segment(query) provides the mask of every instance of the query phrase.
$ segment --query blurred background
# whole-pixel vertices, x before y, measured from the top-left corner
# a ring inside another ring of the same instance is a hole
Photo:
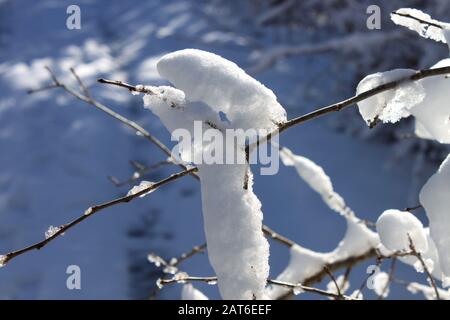
[[[137,122],[172,147],[169,134],[153,115],[142,107],[141,97],[130,95],[128,91],[99,84],[95,80],[102,77],[150,85],[164,84],[156,70],[156,61],[166,53],[183,48],[196,48],[213,52],[233,61],[274,91],[290,118],[353,95],[357,84],[365,75],[394,68],[426,68],[448,56],[448,47],[396,26],[390,21],[389,12],[402,7],[415,7],[443,21],[450,21],[450,0],[263,0],[231,1],[227,0],[71,1],[51,1],[0,0],[0,254],[40,241],[50,225],[58,226],[82,214],[87,207],[125,194],[133,185],[115,186],[107,177],[112,175],[120,181],[128,180],[135,170],[130,161],[151,165],[167,158],[159,150],[113,119],[59,89],[28,95],[26,90],[47,85],[52,81],[44,67],[50,66],[60,79],[73,87],[78,86],[69,71],[72,66],[89,88],[96,99]],[[162,273],[147,261],[147,253],[154,252],[165,258],[175,257],[204,242],[199,185],[193,178],[185,177],[143,199],[108,209],[71,230],[42,250],[19,257],[0,270],[0,299],[147,299]],[[359,217],[373,221],[386,209],[414,206],[421,187],[449,151],[446,146],[414,138],[412,123],[407,119],[396,125],[381,125],[369,130],[354,108],[346,110],[291,129],[281,137],[281,144],[321,165],[331,178],[336,189]],[[345,220],[329,210],[319,197],[300,180],[293,168],[281,166],[279,174],[272,176],[255,176],[255,191],[263,205],[265,223],[278,232],[313,250],[326,251],[333,250],[345,232]],[[183,270],[194,276],[214,275],[204,253],[181,265]],[[277,243],[271,243],[271,276],[275,277],[288,263],[288,250]],[[81,8],[81,30],[68,30],[66,8],[73,3]],[[66,269],[70,264],[81,267],[81,290],[68,290]],[[381,30],[367,29],[367,7],[374,4],[381,8]],[[425,276],[416,273],[411,267],[398,265],[397,277],[425,283]],[[350,277],[351,288],[358,288],[364,280],[368,261],[354,270]],[[163,166],[144,176],[145,180],[156,181],[176,171],[177,167]],[[162,299],[180,299],[180,284],[164,288],[155,298]],[[390,298],[414,298],[403,286],[393,284]],[[197,284],[210,298],[219,298],[216,286]],[[377,297],[366,289],[364,295],[368,298]],[[299,299],[317,298],[302,294]],[[424,212],[417,213],[425,224]],[[317,287],[324,287],[330,280],[326,280]]]

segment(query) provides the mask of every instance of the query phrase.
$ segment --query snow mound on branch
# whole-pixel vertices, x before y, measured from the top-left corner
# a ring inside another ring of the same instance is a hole
[[[363,221],[357,218],[352,210],[345,205],[344,199],[335,192],[330,178],[321,167],[312,161],[304,157],[296,155],[286,148],[282,147],[280,153],[281,158],[284,165],[295,167],[300,177],[315,191],[319,193],[330,208],[339,213],[347,220],[347,227],[345,235],[338,245],[333,251],[326,253],[321,253],[315,252],[297,245],[292,246],[290,252],[290,260],[288,265],[285,269],[277,278],[276,280],[293,283],[302,283],[309,278],[322,272],[324,267],[329,264],[366,254],[379,246],[380,242],[378,235],[367,227]],[[268,298],[275,299],[289,293],[289,289],[281,286],[267,288],[267,292]]]
[[[417,294],[417,293],[421,292],[427,300],[436,300],[436,294],[434,288],[430,286],[414,282],[410,282],[407,287],[407,290],[413,294]],[[450,292],[449,290],[445,290],[438,288],[439,295],[440,299],[446,300],[450,300]]]
[[[429,228],[424,228],[425,233],[427,242],[427,250],[421,253],[424,261],[428,262],[427,268],[431,273],[433,277],[440,281],[446,281],[445,276],[444,276],[440,267],[438,252],[435,244],[429,233]],[[399,257],[399,260],[408,265],[415,267],[419,266],[420,262],[417,257],[413,256],[406,256],[404,257]]]
[[[342,241],[338,245],[336,249],[329,254],[329,263],[333,263],[340,260],[344,260],[351,257],[361,255],[370,251],[370,250],[378,247],[380,242],[378,235],[367,227],[364,222],[353,215],[346,216],[347,224],[346,232]]]
[[[415,82],[408,82],[401,85],[399,88],[386,91],[375,95],[358,103],[358,108],[361,115],[369,126],[378,119],[386,123],[388,122],[393,123],[397,122],[401,119],[410,116],[409,109],[423,100],[425,96],[425,92],[421,85]],[[395,69],[390,71],[377,73],[367,76],[358,84],[356,92],[358,94],[367,91],[384,84],[392,81],[396,81],[413,75],[416,71],[411,69]]]
[[[434,19],[429,15],[417,9],[407,8],[401,8],[392,13],[391,14],[391,18],[394,23],[398,25],[404,26],[413,31],[417,32],[420,36],[445,43],[448,43],[446,36],[449,34],[445,32],[450,28],[450,24],[439,21]]]
[[[438,76],[428,77],[415,82],[407,81],[396,88],[375,95],[358,103],[359,112],[368,125],[373,124],[376,119],[382,120],[384,122],[396,122],[405,117],[412,115],[416,118],[416,134],[420,137],[430,139],[434,139],[442,143],[450,143],[450,108],[448,104],[450,100],[450,82],[446,75],[440,75]],[[366,77],[358,84],[357,90],[357,94],[365,92],[388,82],[395,81],[408,77],[417,72],[409,69],[396,69],[386,72],[373,74]],[[450,59],[443,59],[430,68],[432,69],[450,66]]]
[[[410,251],[410,239],[411,239],[417,252],[426,252],[428,248],[428,244],[425,231],[421,222],[414,215],[409,212],[392,209],[383,212],[378,219],[376,223],[376,228],[382,243],[387,249],[394,251]]]
[[[432,138],[442,143],[450,143],[450,108],[449,104],[450,98],[450,80],[444,75],[422,79],[418,82],[424,89],[426,93],[424,99],[410,108],[410,112],[416,119],[416,133],[419,137],[428,138]],[[432,69],[450,66],[450,59],[443,59],[430,68]]]
[[[335,280],[336,280],[336,282],[332,280],[327,284],[327,292],[329,292],[335,294],[339,294],[339,293],[336,286],[337,283],[337,285],[341,294],[345,294],[348,290],[350,287],[350,283],[347,278],[343,275],[339,275]],[[330,299],[332,299],[331,296]]]
[[[199,290],[195,288],[192,284],[184,284],[182,290],[181,295],[181,299],[184,300],[208,300],[210,299]]]
[[[157,64],[157,68],[160,75],[168,80],[176,87],[186,93],[186,99],[192,102],[202,102],[209,105],[216,113],[223,112],[231,122],[233,127],[244,129],[255,128],[273,131],[277,129],[277,124],[286,122],[286,113],[284,109],[277,101],[276,97],[272,91],[247,74],[234,63],[212,53],[194,49],[186,49],[167,54],[162,57]]]
[[[320,195],[325,203],[333,210],[343,215],[347,214],[349,210],[346,206],[344,199],[334,191],[331,180],[322,168],[311,160],[305,157],[294,154],[288,148],[284,147],[280,151],[280,158],[285,166],[294,166],[299,176],[316,192]]]
[[[332,264],[338,261],[343,261],[349,258],[365,254],[379,246],[379,240],[377,234],[368,229],[363,222],[352,215],[346,216],[347,224],[347,230],[344,237],[335,250],[327,253],[321,253],[310,250],[296,244],[290,248],[290,259],[288,265],[280,275],[276,279],[280,281],[292,283],[302,283],[312,277],[321,273],[326,265]],[[271,299],[276,299],[289,293],[290,289],[280,286],[271,286],[267,288],[267,296]]]
[[[144,105],[158,116],[167,129],[172,133],[172,138],[178,138],[174,132],[178,129],[187,129],[194,138],[194,120],[202,121],[203,126],[221,131],[229,126],[220,120],[220,112],[224,112],[231,123],[231,127],[245,129],[254,128],[276,130],[276,123],[285,121],[286,117],[284,109],[278,103],[275,96],[271,91],[249,76],[235,64],[211,53],[191,49],[174,52],[162,57],[157,66],[160,74],[174,84],[177,88],[163,87],[151,88],[157,94],[148,94],[144,96]],[[262,218],[261,203],[252,190],[252,174],[246,164],[209,164],[198,163],[198,173],[201,183],[203,218],[207,245],[208,257],[218,278],[218,287],[223,299],[264,299],[266,282],[269,274],[269,245],[262,231]],[[194,157],[179,149],[182,160],[193,161],[199,149],[193,140]],[[239,146],[234,146],[234,154],[239,158],[245,159],[245,151]],[[244,188],[244,181],[247,177],[247,188]]]
[[[208,257],[217,275],[219,288],[223,299],[263,299],[267,279],[269,275],[269,245],[262,232],[262,224],[263,214],[261,210],[261,203],[252,190],[252,178],[250,173],[248,188],[243,188],[244,177],[248,169],[247,165],[200,165],[198,173],[201,181],[202,203],[205,232],[207,243]]]
[[[373,289],[377,295],[384,298],[388,297],[389,293],[390,293],[389,282],[389,275],[385,272],[379,272],[374,275],[372,279],[373,283]]]
[[[420,202],[424,207],[430,223],[430,235],[436,246],[439,257],[439,264],[442,271],[446,277],[450,277],[450,222],[449,205],[450,183],[450,154],[441,165],[439,169],[427,182],[422,189],[419,196]]]

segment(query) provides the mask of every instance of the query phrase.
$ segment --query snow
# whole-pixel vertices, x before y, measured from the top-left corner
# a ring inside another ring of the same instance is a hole
[[[424,99],[410,108],[410,113],[415,117],[419,127],[418,133],[416,125],[416,132],[419,136],[429,138],[431,137],[441,143],[450,143],[450,111],[448,107],[448,102],[450,99],[450,83],[445,75],[422,79],[418,82],[424,89],[426,93]],[[436,68],[450,66],[450,59],[449,58],[440,61],[430,68]]]
[[[258,300],[264,298],[264,290],[269,273],[269,245],[262,232],[262,218],[261,203],[253,192],[251,176],[247,190],[243,190],[243,180],[247,169],[247,165],[201,165],[198,172],[201,182],[203,216],[207,243],[208,257],[217,275],[219,288],[221,295],[224,299],[251,299],[255,296]]]
[[[341,294],[345,294],[350,287],[350,283],[349,283],[348,279],[346,279],[344,275],[340,275],[334,280],[336,280],[336,284],[334,281],[332,280],[328,283],[326,287],[328,292],[330,292],[334,294],[338,294],[338,292],[336,286],[337,283]]]
[[[407,285],[407,290],[412,293],[416,294],[420,292],[424,295],[427,300],[435,300],[436,298],[436,294],[434,288],[430,286],[421,284],[416,282],[412,282]],[[439,295],[440,299],[445,300],[450,300],[450,290],[444,290],[440,288],[438,288]]]
[[[394,23],[405,27],[416,32],[423,37],[438,41],[445,43],[447,42],[446,38],[444,34],[443,29],[449,28],[450,24],[439,21],[434,19],[429,15],[417,9],[405,8],[401,8],[392,13],[391,14],[391,18]],[[419,19],[423,21],[438,25],[439,26],[432,25],[425,23],[416,20]],[[418,19],[403,16],[401,15],[409,15]]]
[[[428,247],[425,231],[421,222],[414,215],[409,212],[391,209],[383,212],[378,219],[376,223],[376,228],[382,243],[387,249],[394,251],[410,251],[410,239],[411,239],[417,252],[426,252]]]
[[[137,121],[169,145],[170,140],[154,117],[136,107],[134,98],[124,90],[95,84],[99,76],[135,83],[158,84],[162,81],[156,71],[156,62],[164,53],[191,46],[211,50],[244,66],[249,65],[248,57],[252,49],[214,43],[202,44],[202,35],[220,28],[221,21],[215,21],[202,10],[213,6],[203,1],[155,1],[149,2],[118,2],[111,6],[89,1],[83,2],[83,29],[75,32],[61,30],[61,13],[65,12],[66,2],[47,4],[39,2],[26,3],[28,10],[23,10],[24,1],[10,1],[3,10],[18,22],[7,24],[13,36],[0,51],[1,112],[0,147],[0,162],[4,170],[0,176],[1,238],[1,253],[35,242],[41,231],[57,220],[62,224],[77,216],[90,205],[122,195],[128,191],[128,187],[118,190],[104,178],[110,174],[127,179],[131,173],[127,164],[130,159],[141,159],[150,163],[163,157],[158,151],[104,115],[58,91],[45,92],[28,97],[23,91],[31,87],[48,84],[49,78],[43,66],[49,63],[64,81],[73,79],[61,66],[84,66],[83,76],[95,98]],[[0,275],[0,294],[2,298],[48,299],[61,298],[65,299],[82,298],[128,299],[138,290],[130,281],[134,276],[129,263],[142,260],[143,267],[147,251],[155,251],[170,257],[204,241],[197,181],[188,177],[153,194],[149,201],[138,201],[114,208],[76,228],[64,238],[60,238],[43,251],[33,252],[13,261]],[[320,162],[332,177],[339,191],[353,207],[370,218],[384,206],[391,207],[405,202],[403,191],[409,187],[407,163],[388,169],[386,163],[392,152],[386,146],[361,141],[345,134],[338,134],[328,126],[328,117],[284,134],[285,144],[301,148],[301,152]],[[345,230],[345,223],[336,223],[339,217],[330,217],[326,207],[316,201],[309,201],[311,195],[305,186],[298,185],[290,170],[282,170],[279,175],[269,179],[255,177],[257,184],[256,192],[263,202],[266,224],[296,240],[314,241],[315,249],[328,250]],[[309,111],[302,106],[320,105],[323,101],[316,98],[304,99],[297,85],[309,82],[312,73],[318,76],[320,89],[329,90],[328,103],[334,94],[328,85],[335,82],[343,72],[334,62],[334,53],[322,58],[316,55],[313,59],[300,57],[283,61],[284,72],[279,69],[266,70],[258,79],[272,89],[293,116]],[[391,31],[361,33],[352,38],[350,34],[327,48],[331,50],[358,46],[364,52],[389,38]],[[64,286],[66,266],[75,262],[80,265],[90,279],[84,278],[84,291],[68,291]],[[148,233],[155,234],[155,238],[130,239],[127,235],[130,227],[142,223],[142,218],[153,218],[152,211],[162,212]],[[159,30],[180,15],[191,15],[187,24],[172,29],[173,34],[165,38],[156,39]],[[184,265],[193,274],[205,275],[213,273],[204,255]],[[283,267],[283,249],[273,246],[273,270]],[[97,50],[98,56],[91,55],[85,39],[91,39],[109,50]],[[159,298],[179,298],[179,291],[167,286]],[[162,179],[173,171],[168,166],[148,179]],[[246,32],[246,27],[220,34],[236,38]],[[203,289],[212,298],[219,298],[216,285]],[[346,86],[338,94],[348,94],[349,76],[338,84]],[[7,74],[22,63],[27,73]],[[320,72],[331,63],[339,71]],[[112,68],[104,74],[97,74],[103,64]],[[41,62],[32,67],[36,59],[48,59],[54,63]],[[193,191],[193,195],[186,197],[181,195],[185,189]],[[305,38],[300,47],[309,47],[311,41]],[[318,237],[311,230],[322,232],[330,236]],[[133,250],[138,247],[144,251],[140,257]],[[365,155],[365,161],[356,161],[359,154]],[[263,43],[269,50],[277,43]],[[361,9],[363,20],[361,25],[365,25],[366,13]],[[166,233],[174,235],[171,239],[160,237]],[[396,32],[396,39],[403,38],[403,32]],[[404,292],[397,292],[395,297],[404,298]],[[301,213],[293,216],[292,208]],[[103,63],[105,57],[114,63]],[[346,172],[350,165],[353,175]]]
[[[443,143],[450,143],[450,112],[447,106],[447,102],[450,98],[450,83],[445,75],[429,77],[414,82],[406,81],[397,88],[383,92],[362,101],[358,102],[358,108],[361,115],[368,125],[372,124],[374,120],[378,119],[387,122],[395,123],[401,119],[413,115],[416,120],[416,134],[420,137],[429,139],[431,138]],[[357,90],[357,94],[367,91],[385,83],[398,80],[410,76],[417,71],[409,69],[396,69],[394,70],[373,74],[364,78],[358,85]],[[450,59],[443,59],[430,68],[437,68],[450,66]]]
[[[429,221],[430,235],[434,242],[439,256],[439,264],[442,271],[446,277],[450,277],[450,232],[450,215],[448,214],[450,187],[450,154],[444,161],[437,172],[432,176],[429,179],[422,189],[419,196],[420,201],[426,212]]]
[[[45,233],[45,238],[47,239],[53,237],[60,229],[59,227],[55,227],[51,225],[50,227],[49,225],[49,227]]]
[[[7,258],[6,255],[0,255],[0,267],[3,267],[5,264]]]
[[[367,227],[364,222],[353,215],[345,216],[347,224],[346,232],[343,238],[335,249],[330,254],[329,252],[328,263],[332,263],[340,260],[344,260],[353,256],[357,256],[365,253],[374,248],[378,247],[380,241],[378,235]]]
[[[347,227],[344,237],[333,251],[325,253],[316,252],[305,248],[296,244],[290,248],[290,259],[286,268],[277,276],[276,280],[293,283],[301,283],[321,271],[325,265],[363,254],[379,246],[379,239],[377,234],[369,229],[362,220],[358,219],[350,208],[346,206],[343,198],[334,191],[331,180],[322,168],[310,160],[304,157],[296,155],[284,147],[280,150],[280,155],[284,165],[289,166],[295,166],[300,177],[315,191],[321,195],[325,203],[333,210],[339,213],[346,219]],[[267,290],[268,298],[275,299],[289,292],[289,289],[279,286],[270,286]]]
[[[159,267],[166,264],[166,262],[159,256],[152,253],[148,255],[147,258],[148,261],[153,264],[157,267]]]
[[[203,294],[200,290],[196,289],[192,284],[186,284],[182,286],[181,299],[184,300],[209,300],[207,296]]]
[[[186,95],[186,99],[192,102],[202,102],[210,106],[216,113],[223,112],[231,122],[233,127],[245,130],[252,128],[266,129],[268,131],[273,131],[277,129],[277,124],[286,121],[286,112],[278,102],[272,91],[253,78],[248,75],[234,63],[212,53],[194,49],[185,49],[168,54],[162,57],[157,64],[158,71],[162,77],[168,80],[177,88],[183,91]]]
[[[297,244],[293,245],[290,249],[290,259],[286,268],[277,276],[276,280],[293,283],[302,283],[307,279],[319,273],[326,265],[368,252],[368,251],[377,247],[379,243],[378,236],[366,227],[363,222],[351,215],[345,216],[347,223],[347,230],[345,235],[335,250],[327,253],[320,253],[305,248]],[[267,296],[271,299],[275,299],[289,292],[289,289],[281,286],[269,286],[267,289]]]
[[[235,64],[212,53],[190,49],[167,54],[161,58],[157,64],[158,72],[178,88],[162,87],[154,88],[158,93],[144,96],[144,106],[157,115],[165,126],[173,136],[177,129],[186,129],[194,135],[195,131],[194,120],[200,120],[203,124],[212,123],[218,128],[220,123],[219,112],[224,112],[235,128],[247,129],[256,127],[275,130],[275,123],[285,121],[285,111],[278,103],[274,94],[257,81],[249,76]],[[223,299],[263,299],[266,283],[269,273],[269,245],[262,232],[262,218],[261,203],[252,190],[252,176],[247,164],[203,164],[197,161],[196,155],[202,148],[193,141],[194,156],[189,156],[184,150],[180,150],[182,159],[197,164],[201,184],[203,219],[209,260],[218,278],[219,290]],[[245,158],[245,151],[238,145],[234,151],[238,158]],[[247,174],[249,182],[248,188],[244,190],[244,180]]]
[[[295,244],[290,249],[290,258],[288,266],[285,269],[275,280],[292,283],[301,283],[306,279],[314,275],[325,266],[327,255],[322,253],[315,252]],[[267,289],[267,296],[271,299],[275,299],[290,291],[289,289],[281,286],[269,286]]]
[[[372,281],[373,289],[377,295],[382,297],[385,298],[388,296],[390,291],[389,286],[389,275],[385,272],[378,272],[372,277]]]
[[[284,165],[289,166],[294,166],[299,175],[313,190],[320,194],[324,202],[333,210],[343,215],[347,214],[349,210],[346,206],[342,197],[333,190],[333,186],[330,178],[326,174],[322,168],[309,159],[292,153],[293,152],[284,146],[280,151],[280,157]]]
[[[358,102],[358,108],[361,115],[369,126],[374,120],[378,119],[384,122],[389,122],[394,123],[405,117],[409,116],[409,109],[423,100],[425,96],[425,92],[421,85],[415,82],[408,82],[401,85],[399,88],[382,92],[362,101]],[[396,69],[384,72],[380,72],[366,76],[358,85],[356,91],[357,95],[386,83],[399,80],[413,75],[416,71],[411,69]]]
[[[143,180],[144,181],[141,181],[139,185],[135,186],[134,186],[128,191],[127,196],[134,195],[140,192],[153,186],[154,184],[154,182],[147,181]],[[156,190],[157,189],[153,189],[146,192],[142,194],[138,197],[142,198],[148,195]]]

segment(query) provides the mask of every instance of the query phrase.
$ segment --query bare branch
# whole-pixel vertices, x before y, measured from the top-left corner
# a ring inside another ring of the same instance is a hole
[[[450,66],[438,68],[432,69],[420,70],[410,76],[398,80],[385,83],[370,90],[363,92],[343,101],[318,109],[307,114],[287,121],[279,126],[279,131],[280,133],[294,126],[319,117],[329,113],[339,111],[347,107],[369,98],[377,94],[396,88],[405,82],[416,81],[429,77],[450,74]]]
[[[438,289],[436,283],[423,258],[421,253],[417,251],[410,235],[408,233],[409,245],[411,252],[412,250],[412,255],[414,255],[420,262],[422,266],[424,271],[428,277],[429,281],[435,292],[436,298],[436,300],[440,300],[439,290]]]
[[[280,286],[286,287],[292,289],[299,289],[306,292],[318,294],[324,296],[340,299],[353,300],[349,297],[344,295],[340,296],[331,292],[312,287],[307,286],[300,284],[295,284],[276,280],[272,279],[268,279],[267,283]],[[192,282],[201,282],[212,283],[217,281],[217,277],[213,276],[209,277],[200,277],[188,276],[179,278],[175,276],[175,277],[168,279],[159,279],[159,284],[163,286],[166,285],[179,283]]]
[[[337,295],[340,297],[342,297],[341,289],[340,289],[339,285],[336,280],[336,279],[333,274],[329,269],[328,266],[325,266],[324,269],[325,271],[328,275],[334,284],[336,289]]]
[[[147,87],[143,86],[134,86],[124,82],[116,80],[110,80],[102,78],[96,80],[100,83],[118,86],[121,87],[128,89],[131,92],[136,92],[146,94],[154,95],[156,93],[155,92]]]
[[[392,15],[397,15],[403,17],[409,18],[418,22],[422,24],[435,27],[440,29],[444,29],[444,27],[442,25],[435,22],[429,21],[424,20],[415,16],[413,16],[409,14],[404,13],[400,13],[396,11],[395,11],[390,14]]]
[[[172,157],[171,150],[155,137],[142,127],[135,122],[130,120],[106,106],[91,98],[81,94],[72,89],[66,85],[60,82],[56,76],[50,68],[46,67],[51,76],[54,83],[53,85],[48,86],[41,88],[30,90],[29,89],[28,93],[33,93],[54,88],[61,88],[76,98],[89,104],[95,107],[100,110],[124,124],[139,133],[144,137],[151,142],[161,150],[168,156]],[[185,170],[187,169],[186,166],[180,163],[177,163],[178,166]],[[194,173],[192,173],[193,177],[198,180],[198,176]]]
[[[158,188],[163,185],[173,181],[197,171],[197,168],[192,168],[172,175],[136,193],[122,197],[100,204],[89,207],[82,215],[71,222],[60,226],[57,232],[45,239],[22,249],[11,252],[5,255],[4,256],[3,264],[7,263],[14,258],[29,251],[35,250],[39,250],[55,239],[60,235],[66,232],[89,217],[102,210],[121,203],[126,203],[131,201],[138,197]]]
[[[147,174],[152,171],[165,165],[174,164],[172,161],[164,160],[165,161],[161,161],[149,166],[141,165],[139,167],[135,166],[136,162],[132,161],[129,162],[137,169],[130,178],[124,181],[119,181],[116,177],[112,176],[108,176],[108,178],[115,186],[119,187],[130,184],[139,179],[144,175]]]
[[[74,68],[72,68],[71,66],[70,71],[77,81],[82,91],[86,97],[91,98],[93,98],[92,97],[87,87],[83,82],[76,72]]]

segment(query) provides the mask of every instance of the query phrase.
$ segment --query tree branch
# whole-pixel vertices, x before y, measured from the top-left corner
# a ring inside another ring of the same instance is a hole
[[[163,185],[176,180],[182,177],[193,173],[197,171],[197,168],[193,168],[173,174],[167,178],[155,183],[149,187],[142,190],[136,193],[122,197],[100,204],[89,207],[83,214],[71,222],[63,225],[59,227],[57,232],[45,239],[22,249],[14,251],[2,256],[2,265],[6,264],[11,260],[29,251],[35,250],[39,250],[58,237],[89,217],[102,210],[121,203],[128,203],[136,198],[156,189]]]

